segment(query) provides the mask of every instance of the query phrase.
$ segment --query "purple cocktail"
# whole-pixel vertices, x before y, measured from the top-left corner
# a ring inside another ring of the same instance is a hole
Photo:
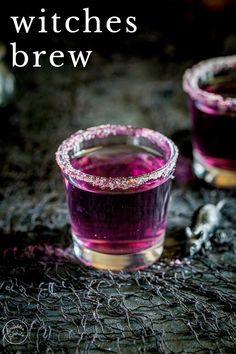
[[[193,139],[194,171],[197,176],[218,187],[236,187],[236,141],[235,137],[236,127],[236,56],[212,59],[201,62],[185,73],[183,82],[185,91],[189,94],[189,104],[193,125]]]
[[[61,168],[64,175],[67,195],[75,253],[84,263],[100,268],[117,270],[124,269],[137,269],[147,266],[155,261],[160,255],[162,251],[167,217],[167,211],[172,177],[177,157],[177,151],[173,143],[162,135],[151,130],[115,125],[105,125],[80,131],[64,142],[59,148],[57,154],[57,161]]]

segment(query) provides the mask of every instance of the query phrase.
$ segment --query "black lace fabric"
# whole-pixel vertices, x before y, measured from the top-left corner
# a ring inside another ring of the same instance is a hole
[[[153,128],[173,137],[181,149],[181,162],[190,167],[189,122],[180,80],[185,67],[174,66],[164,71],[160,63],[153,60],[130,59],[107,62],[100,59],[86,71],[77,71],[66,67],[59,71],[37,71],[17,75],[18,90],[13,107],[2,109],[1,122],[0,233],[1,258],[0,263],[0,353],[214,353],[235,353],[236,344],[235,327],[236,284],[235,280],[236,260],[235,248],[236,238],[236,192],[219,190],[201,184],[193,179],[190,172],[182,168],[173,184],[164,254],[159,261],[149,268],[131,273],[99,271],[80,265],[72,253],[66,203],[60,172],[54,161],[54,153],[62,140],[80,128],[106,123],[124,123]],[[211,248],[202,250],[191,259],[186,252],[185,227],[191,223],[192,214],[198,207],[207,203],[217,204],[221,199],[225,199],[220,226],[211,239]],[[103,70],[97,70],[102,64]]]

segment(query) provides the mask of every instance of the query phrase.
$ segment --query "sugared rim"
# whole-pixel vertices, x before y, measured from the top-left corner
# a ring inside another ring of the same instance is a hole
[[[208,92],[204,90],[199,87],[199,80],[203,78],[207,78],[220,71],[224,69],[236,69],[236,55],[230,56],[213,58],[206,60],[202,61],[195,65],[191,68],[186,70],[183,77],[183,88],[185,92],[189,94],[191,98],[212,107],[216,108],[221,111],[236,111],[236,98],[230,97],[224,97],[218,94]]]
[[[141,185],[149,181],[162,178],[166,179],[172,176],[174,171],[178,154],[178,149],[172,141],[160,133],[147,128],[136,128],[131,126],[119,125],[111,125],[102,125],[86,129],[87,130],[80,130],[61,143],[63,144],[58,147],[56,154],[56,160],[64,175],[75,180],[86,182],[95,187],[97,187],[103,190],[123,190],[132,189]],[[71,151],[82,142],[112,136],[120,136],[125,136],[144,137],[148,139],[153,143],[160,146],[168,148],[170,152],[170,156],[167,162],[160,168],[149,173],[133,177],[101,177],[88,174],[74,168],[71,163],[69,153]]]

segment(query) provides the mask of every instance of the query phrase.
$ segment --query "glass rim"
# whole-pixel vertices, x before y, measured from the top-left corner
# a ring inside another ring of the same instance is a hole
[[[200,88],[199,84],[199,80],[205,76],[206,79],[224,69],[228,70],[232,69],[236,69],[236,54],[231,56],[227,56],[212,58],[201,61],[185,71],[183,77],[183,89],[191,98],[204,104],[212,107],[216,108],[221,111],[236,111],[236,98],[228,96],[229,97],[224,97],[219,94],[208,92]]]
[[[160,179],[160,178],[169,179],[173,174],[178,156],[178,149],[172,140],[171,140],[162,134],[148,128],[138,128],[128,125],[121,125],[107,124],[105,125],[100,125],[82,130],[78,131],[60,144],[56,153],[56,161],[65,176],[69,177],[76,180],[88,183],[94,187],[98,187],[103,190],[123,190],[132,189],[150,181],[154,181]],[[112,136],[131,136],[136,137],[142,137],[146,138],[153,143],[167,145],[170,152],[170,156],[163,166],[148,173],[137,176],[121,177],[105,177],[88,174],[73,167],[71,163],[70,152],[74,150],[76,146],[86,141],[105,138]]]

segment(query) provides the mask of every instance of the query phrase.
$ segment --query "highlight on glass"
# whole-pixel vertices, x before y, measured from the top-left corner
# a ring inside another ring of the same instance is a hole
[[[236,56],[229,56],[209,59],[201,62],[186,71],[183,78],[183,85],[184,91],[189,95],[189,108],[192,119],[193,133],[193,140],[194,170],[196,176],[217,187],[229,188],[236,187],[236,140],[235,136],[236,128]]]
[[[67,199],[71,224],[71,229],[75,254],[84,264],[102,269],[119,270],[133,270],[146,267],[155,262],[160,256],[162,252],[167,221],[167,213],[171,184],[178,154],[178,150],[172,141],[163,135],[150,129],[118,125],[102,125],[77,132],[60,145],[56,154],[56,160],[61,169],[65,183]]]

